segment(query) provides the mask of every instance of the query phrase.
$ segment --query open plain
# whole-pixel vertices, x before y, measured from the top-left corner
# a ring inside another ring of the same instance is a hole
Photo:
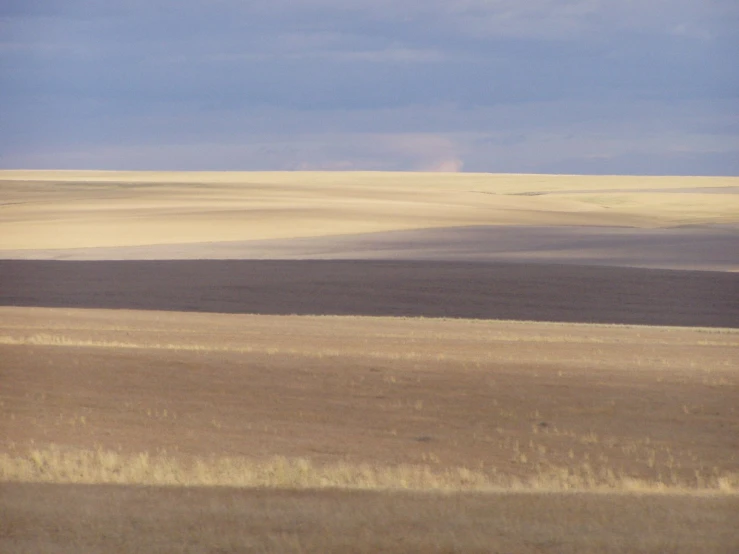
[[[735,403],[739,393],[739,179],[332,173],[198,173],[0,172],[0,551],[11,552],[735,552],[739,547],[739,414]]]

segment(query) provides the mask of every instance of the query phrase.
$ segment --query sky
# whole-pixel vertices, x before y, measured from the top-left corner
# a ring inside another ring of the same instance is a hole
[[[361,170],[597,174],[739,175],[739,2],[732,0],[271,0],[1,0],[0,5],[0,168],[167,170]]]

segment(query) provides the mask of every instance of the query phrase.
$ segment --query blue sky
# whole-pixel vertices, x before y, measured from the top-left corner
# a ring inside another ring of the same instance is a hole
[[[270,2],[169,0],[8,0],[0,4],[0,168],[36,168],[235,170],[331,169],[573,173],[739,175],[739,3],[734,0],[527,0],[274,0]]]

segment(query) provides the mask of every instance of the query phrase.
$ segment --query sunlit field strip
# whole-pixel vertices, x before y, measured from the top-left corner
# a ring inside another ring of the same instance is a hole
[[[619,474],[609,469],[594,470],[588,463],[577,466],[559,467],[542,465],[536,475],[524,478],[498,474],[494,468],[474,470],[462,467],[440,470],[421,465],[407,465],[382,467],[366,464],[335,463],[319,467],[306,459],[289,459],[281,457],[261,461],[240,457],[224,457],[196,458],[187,462],[163,452],[152,456],[148,453],[127,454],[105,449],[89,450],[57,447],[52,445],[22,454],[0,453],[0,482],[25,482],[175,486],[220,486],[250,488],[394,490],[457,492],[499,492],[503,491],[534,492],[601,492],[739,495],[739,473],[696,475],[692,483],[681,482],[673,477],[650,481]]]
[[[106,348],[143,349],[152,349],[194,351],[252,352],[265,351],[276,353],[274,349],[251,346],[220,345],[188,342],[184,343],[134,342],[84,339],[55,334],[40,333],[21,337],[11,336],[0,336],[0,344],[11,345],[56,346]],[[634,341],[593,337],[565,336],[518,336],[513,335],[485,337],[484,342],[558,343],[591,344],[616,344],[633,343]],[[682,341],[678,344],[685,346],[711,346],[734,347],[739,346],[739,342],[703,340],[697,341]],[[674,341],[648,341],[648,344],[661,346],[676,344]],[[309,349],[280,349],[285,353],[309,353]],[[396,335],[376,335],[375,338],[403,338]],[[343,350],[333,349],[329,352],[335,352],[338,356]],[[136,333],[146,334],[147,330],[136,330]],[[418,354],[412,354],[411,357],[418,357]]]

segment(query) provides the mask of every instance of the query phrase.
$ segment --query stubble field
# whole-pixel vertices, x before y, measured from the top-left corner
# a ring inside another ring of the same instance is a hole
[[[11,174],[1,185],[4,259],[0,264],[0,550],[13,552],[734,552],[739,546],[735,517],[739,510],[739,385],[736,253],[731,247],[739,214],[734,208],[736,180],[463,176],[455,177],[332,174],[258,175],[59,174]],[[330,206],[347,194],[379,232],[435,227],[445,237],[445,224],[502,226],[510,232],[506,252],[520,261],[491,257],[490,234],[465,235],[469,255],[463,262],[417,237],[384,257],[388,244],[343,221],[346,205]],[[618,268],[608,268],[593,252],[582,258],[531,238],[530,221],[592,238],[599,217],[607,225],[629,225],[635,234],[657,229],[647,248],[639,237],[617,233],[595,243],[604,261],[617,249],[624,254]],[[170,183],[211,179],[210,187],[240,197],[225,220],[197,202],[201,188]],[[644,265],[673,235],[674,223],[704,246]],[[249,202],[256,181],[274,204],[267,216]],[[425,203],[406,205],[425,185],[434,190],[435,213]],[[285,215],[285,206],[321,222],[316,228]],[[231,261],[193,259],[226,246]],[[488,207],[465,200],[470,185],[483,191]],[[590,212],[595,188],[602,214]]]

